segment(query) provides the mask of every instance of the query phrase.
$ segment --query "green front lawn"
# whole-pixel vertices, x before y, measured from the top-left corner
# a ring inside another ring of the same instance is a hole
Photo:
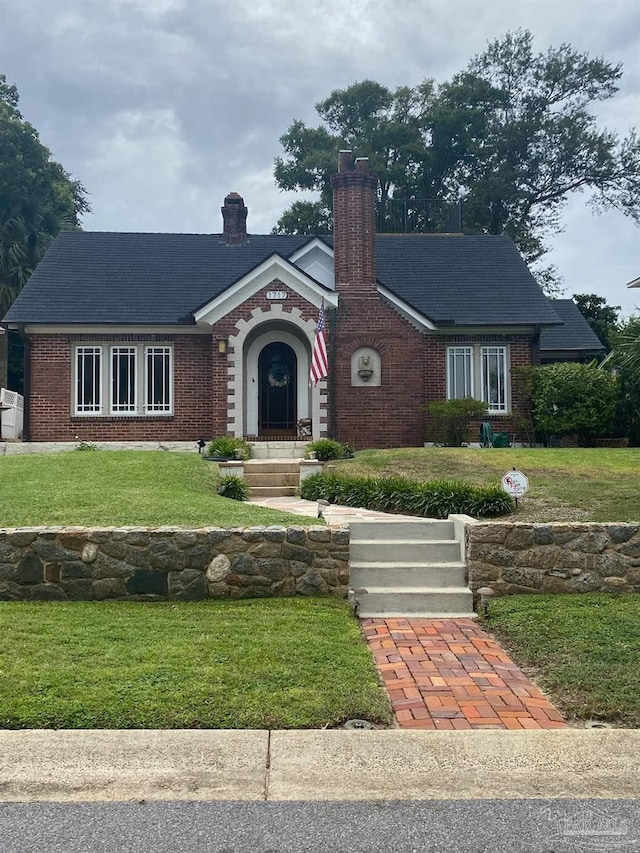
[[[356,621],[345,602],[332,599],[266,599],[237,602],[166,603],[82,602],[48,604],[4,602],[0,605],[0,624],[3,641],[0,651],[0,728],[303,728],[341,725],[348,718],[363,718],[387,724],[392,719],[388,700]]]
[[[491,602],[489,620],[484,624],[507,648],[519,664],[529,668],[535,678],[570,720],[599,719],[630,727],[640,727],[640,594],[614,594],[595,593],[580,595],[541,595],[504,597]]]
[[[511,519],[540,522],[571,520],[576,521],[640,521],[640,490],[637,485],[640,469],[640,448],[626,449],[595,449],[587,448],[565,449],[483,449],[467,448],[414,448],[390,450],[367,450],[357,453],[354,460],[336,463],[339,470],[365,475],[401,475],[420,480],[450,479],[455,478],[479,485],[498,483],[505,472],[515,467],[529,476],[530,490]]]
[[[0,527],[55,525],[91,526],[204,526],[243,527],[255,525],[305,525],[317,523],[315,519],[298,516],[224,498],[217,495],[215,481],[217,466],[203,461],[198,455],[156,451],[110,451],[82,452],[73,451],[61,454],[21,455],[0,458]]]

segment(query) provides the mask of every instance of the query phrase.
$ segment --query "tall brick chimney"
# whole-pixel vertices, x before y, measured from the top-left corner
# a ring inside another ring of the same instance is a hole
[[[377,297],[376,283],[375,229],[375,206],[378,181],[369,171],[369,158],[357,158],[353,166],[352,151],[340,151],[338,173],[332,176],[334,229],[333,240],[336,290],[348,296]]]
[[[244,204],[243,198],[237,192],[231,192],[226,196],[221,210],[223,218],[223,236],[225,244],[231,246],[243,245],[247,240],[246,221],[248,211]]]

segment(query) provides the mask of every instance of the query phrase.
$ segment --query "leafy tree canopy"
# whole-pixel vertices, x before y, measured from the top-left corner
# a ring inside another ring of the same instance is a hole
[[[274,229],[283,233],[323,231],[331,206],[330,176],[334,171],[339,148],[351,148],[360,156],[368,156],[380,183],[381,200],[437,198],[463,202],[463,228],[468,233],[507,233],[514,239],[527,261],[537,261],[548,250],[544,241],[561,227],[561,212],[570,194],[588,190],[591,204],[599,209],[614,208],[640,222],[640,144],[634,130],[625,138],[598,126],[592,107],[614,96],[622,73],[621,67],[576,51],[568,43],[535,54],[531,32],[520,29],[495,40],[449,81],[439,84],[427,79],[415,87],[404,86],[393,90],[368,79],[332,93],[315,107],[323,124],[314,128],[295,120],[281,138],[284,155],[275,159],[275,181],[282,190],[317,190],[321,199],[315,207],[307,205],[304,218],[287,211]]]
[[[602,344],[610,351],[613,345],[613,338],[618,328],[620,307],[608,305],[605,298],[594,294],[574,294],[573,300]]]
[[[6,311],[59,231],[80,227],[80,216],[89,210],[85,189],[80,182],[73,180],[60,164],[54,161],[49,150],[42,144],[34,127],[25,120],[18,109],[19,97],[17,88],[7,82],[5,75],[0,75],[0,319]]]

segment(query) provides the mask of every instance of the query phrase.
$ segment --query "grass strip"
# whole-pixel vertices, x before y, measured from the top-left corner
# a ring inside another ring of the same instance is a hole
[[[54,603],[0,602],[0,624],[3,640],[0,656],[0,728],[303,728],[341,725],[348,718],[362,718],[386,724],[392,719],[389,704],[357,622],[346,603],[336,599],[304,599],[299,598],[183,603],[92,602]]]
[[[569,718],[575,720],[598,719],[629,727],[640,727],[640,594],[589,593],[572,595],[540,595],[503,597],[492,602],[487,627],[511,651],[518,663],[533,668],[536,679]]]
[[[78,526],[200,526],[244,527],[256,525],[291,524],[304,525],[315,524],[317,520],[220,497],[216,490],[217,465],[202,460],[198,455],[156,451],[118,451],[72,452],[58,454],[24,455],[0,458],[0,527],[69,525]]]

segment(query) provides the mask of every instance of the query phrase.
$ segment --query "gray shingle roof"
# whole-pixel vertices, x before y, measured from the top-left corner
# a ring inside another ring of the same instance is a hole
[[[4,319],[13,323],[159,324],[193,323],[192,312],[212,299],[275,252],[286,258],[313,238],[306,236],[252,235],[244,246],[226,247],[220,235],[115,233],[109,232],[63,232],[55,241]],[[441,325],[450,321],[458,325],[525,325],[558,323],[558,319],[509,237],[490,236],[379,235],[377,239],[378,280],[423,315]]]
[[[383,235],[378,237],[378,279],[423,314],[438,324],[451,320],[457,325],[506,325],[559,323],[549,302],[535,281],[513,242],[506,236]]]
[[[158,324],[193,323],[191,312],[217,295],[243,275],[278,250],[290,254],[310,240],[308,236],[252,236],[250,242],[241,247],[226,247],[220,235],[169,234],[98,232],[64,232],[60,233],[5,317],[6,322],[51,323],[81,323]]]
[[[593,331],[575,303],[570,299],[551,300],[554,310],[564,325],[557,327],[552,327],[543,329],[540,336],[540,352],[551,351],[574,351],[579,350],[596,353],[604,351],[605,348]]]

